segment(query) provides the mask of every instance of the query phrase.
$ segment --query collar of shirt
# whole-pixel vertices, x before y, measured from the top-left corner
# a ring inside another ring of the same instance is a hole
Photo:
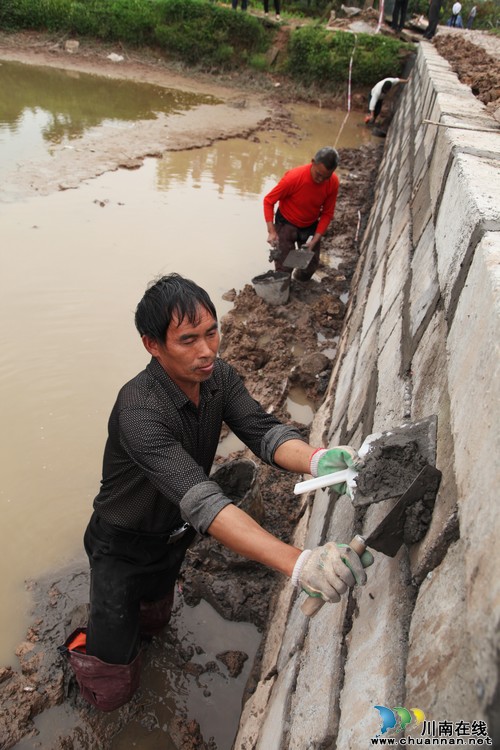
[[[181,409],[190,405],[195,406],[187,395],[179,388],[165,371],[156,358],[152,357],[150,362],[146,369],[149,373],[161,386],[165,390],[177,409]],[[219,359],[216,358],[214,372],[207,381],[200,383],[200,403],[203,401],[208,401],[212,399],[214,394],[219,390],[215,376]]]

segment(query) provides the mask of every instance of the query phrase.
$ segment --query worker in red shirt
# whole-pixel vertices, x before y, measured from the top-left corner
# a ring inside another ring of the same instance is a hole
[[[283,176],[279,182],[264,198],[264,214],[268,232],[268,243],[272,246],[271,257],[275,263],[276,270],[290,272],[291,269],[284,266],[284,262],[291,250],[295,249],[295,242],[300,247],[306,246],[314,254],[306,269],[294,269],[294,279],[307,282],[318,268],[320,255],[320,240],[333,218],[339,183],[335,170],[338,164],[338,153],[333,147],[323,147],[316,153],[311,163],[291,169]],[[278,202],[278,207],[275,213],[274,208]]]

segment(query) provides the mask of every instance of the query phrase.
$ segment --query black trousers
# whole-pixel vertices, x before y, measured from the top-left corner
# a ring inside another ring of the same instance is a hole
[[[279,240],[279,247],[280,255],[275,261],[275,270],[291,273],[291,268],[284,266],[284,262],[291,250],[295,249],[296,242],[300,246],[306,243],[309,236],[314,235],[318,225],[318,221],[308,227],[300,228],[288,222],[282,215],[278,209],[275,216],[275,226]],[[310,279],[319,266],[320,258],[321,240],[317,242],[313,251],[314,255],[306,269],[297,269],[295,275],[297,279],[305,281]]]
[[[428,19],[429,21],[427,29],[423,36],[427,39],[432,39],[436,32],[439,20],[441,5],[443,0],[431,0],[429,8],[429,14]]]
[[[85,532],[84,542],[91,569],[90,612],[87,630],[87,654],[94,656],[109,664],[130,664],[140,650],[140,614],[141,602],[156,602],[168,596],[172,591],[187,549],[197,533],[191,528],[178,542],[167,544],[168,534],[149,534],[118,528],[105,522],[94,513]]]
[[[395,2],[392,17],[392,28],[399,30],[403,29],[405,23],[408,3],[408,0],[395,0]]]

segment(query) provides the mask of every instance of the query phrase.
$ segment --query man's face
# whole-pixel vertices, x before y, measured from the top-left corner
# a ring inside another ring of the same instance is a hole
[[[313,161],[311,165],[311,175],[313,180],[316,184],[320,184],[330,178],[335,170],[328,170],[325,165],[319,162],[317,163]]]
[[[219,347],[220,339],[217,322],[206,308],[199,306],[198,311],[198,316],[193,326],[186,317],[180,321],[175,314],[168,328],[164,345],[144,336],[143,341],[146,348],[159,362],[170,377],[186,394],[191,395],[192,391],[197,389],[199,384],[211,376]]]

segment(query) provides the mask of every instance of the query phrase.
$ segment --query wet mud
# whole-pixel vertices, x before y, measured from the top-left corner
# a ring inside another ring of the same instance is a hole
[[[433,42],[439,52],[449,63],[461,82],[469,86],[473,94],[486,105],[487,110],[493,113],[500,107],[500,41],[492,35],[486,39],[491,45],[490,54],[486,50],[469,40],[463,31],[460,35],[456,33],[450,34],[440,34],[436,36]],[[496,47],[496,55],[493,54]]]

